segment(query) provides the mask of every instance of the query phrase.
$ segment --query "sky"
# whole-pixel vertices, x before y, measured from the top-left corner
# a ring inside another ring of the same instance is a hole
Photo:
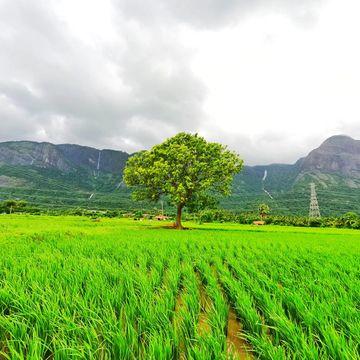
[[[148,148],[181,131],[199,133],[209,140],[221,142],[239,153],[247,164],[293,163],[330,136],[342,133],[360,139],[360,23],[358,19],[360,4],[358,0],[155,0],[0,0],[0,141],[17,140],[49,141],[55,143],[74,143],[101,148],[110,148],[132,152]]]

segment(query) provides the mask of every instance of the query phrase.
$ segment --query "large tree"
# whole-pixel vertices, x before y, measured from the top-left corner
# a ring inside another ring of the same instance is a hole
[[[196,204],[205,204],[215,195],[229,195],[234,174],[238,173],[243,166],[243,162],[236,153],[228,150],[226,146],[212,142],[208,142],[202,137],[187,133],[180,133],[147,151],[143,151],[129,158],[124,173],[124,180],[126,184],[134,189],[133,195],[136,200],[150,200],[156,202],[164,195],[177,209],[175,228],[182,229],[181,217],[184,207]]]

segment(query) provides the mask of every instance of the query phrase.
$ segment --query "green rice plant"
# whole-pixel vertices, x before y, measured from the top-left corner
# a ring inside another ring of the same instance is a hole
[[[125,219],[102,219],[99,223],[80,217],[59,217],[8,215],[0,218],[0,358],[9,359],[226,359],[237,356],[227,351],[229,314],[234,312],[242,327],[240,337],[244,337],[254,358],[267,359],[358,359],[360,355],[359,273],[360,233],[354,230],[334,229],[305,229],[270,226],[258,227],[229,224],[186,224],[193,230],[178,232],[159,227],[159,223],[148,221],[137,222]]]

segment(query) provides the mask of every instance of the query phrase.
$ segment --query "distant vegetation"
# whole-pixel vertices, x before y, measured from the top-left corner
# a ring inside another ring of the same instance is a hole
[[[265,218],[269,215],[270,211],[270,206],[265,203],[261,203],[263,204],[260,204],[258,209],[260,217],[261,217],[261,220],[265,220]]]
[[[265,219],[265,225],[280,225],[287,226],[310,227],[326,227],[345,228],[360,229],[360,215],[350,212],[338,217],[326,217],[311,219],[306,216],[271,215],[267,215]],[[225,210],[205,210],[198,213],[196,217],[200,222],[208,223],[215,222],[225,223],[228,222],[243,224],[251,224],[255,221],[262,219],[256,212],[252,213],[236,213]]]
[[[30,210],[27,206],[27,202],[22,200],[16,200],[11,199],[0,202],[0,213],[4,213],[8,214],[17,213],[30,212]]]
[[[142,210],[147,211],[152,210],[155,205],[160,209],[160,204],[153,205],[149,200],[138,203],[133,201],[129,190],[121,180],[126,162],[130,155],[120,151],[102,150],[76,145],[56,145],[45,143],[23,142],[0,143],[0,200],[11,199],[21,199],[41,209],[62,209],[77,208],[101,210],[130,211]],[[262,166],[244,166],[243,170],[235,176],[232,185],[232,194],[228,197],[220,199],[219,207],[236,212],[254,212],[260,203],[267,203],[270,207],[273,215],[297,215],[306,216],[308,212],[310,196],[309,182],[315,182],[322,216],[339,216],[350,211],[360,213],[360,169],[358,165],[360,156],[360,142],[344,136],[335,136],[324,142],[319,148],[312,151],[306,158],[300,159],[293,165],[277,164]],[[164,202],[165,209],[169,211],[171,205]]]
[[[248,212],[235,212],[223,209],[204,209],[192,213],[186,212],[182,215],[186,220],[190,220],[199,223],[227,223],[252,224],[256,221],[264,219],[265,225],[276,225],[306,227],[328,227],[343,228],[360,229],[360,217],[357,213],[349,212],[337,217],[323,217],[319,219],[309,219],[308,216],[296,216],[267,214],[265,218],[260,215],[258,211]],[[160,209],[156,208],[144,210],[131,210],[113,209],[101,210],[81,208],[65,208],[43,209],[32,206],[23,201],[10,200],[0,201],[0,214],[22,214],[43,215],[64,216],[62,215],[83,216],[94,218],[122,218],[124,217],[137,220],[155,220],[156,216],[160,214]],[[169,221],[175,220],[176,214],[169,209],[164,213]]]

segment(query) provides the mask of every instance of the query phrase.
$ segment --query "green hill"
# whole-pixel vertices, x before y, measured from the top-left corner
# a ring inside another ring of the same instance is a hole
[[[153,207],[153,204],[137,204],[131,200],[129,191],[122,182],[122,172],[127,160],[130,155],[124,152],[112,150],[102,150],[78,145],[66,144],[58,145],[25,141],[0,143],[0,198],[19,198],[41,207],[51,208],[71,207],[135,209],[141,207]],[[221,207],[238,211],[255,211],[259,202],[267,202],[275,213],[284,214],[296,213],[304,215],[308,212],[309,198],[309,183],[315,182],[322,214],[327,215],[341,214],[348,211],[360,212],[360,141],[344,136],[335,136],[327,140],[318,148],[310,152],[308,156],[299,160],[294,165],[276,164],[264,166],[245,166],[242,172],[235,177],[232,196],[221,201]]]

